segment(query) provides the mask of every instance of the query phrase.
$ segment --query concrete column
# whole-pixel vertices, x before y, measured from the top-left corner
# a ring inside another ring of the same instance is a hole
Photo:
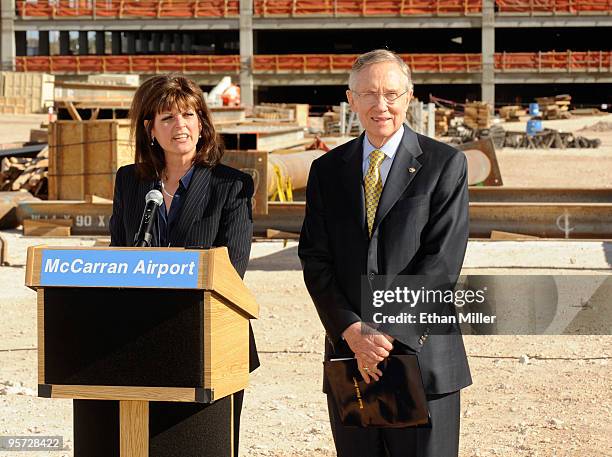
[[[104,55],[106,50],[105,47],[105,32],[103,31],[96,31],[95,38],[96,36],[96,54],[99,55]]]
[[[240,0],[240,32],[239,36],[240,44],[240,74],[241,104],[245,106],[254,106],[253,69],[253,27],[252,23],[253,15],[253,0]]]
[[[495,4],[495,0],[482,0],[482,46],[481,44],[482,65],[481,96],[482,100],[494,106],[495,98],[495,77],[494,64],[495,42],[495,15],[494,10]]]
[[[16,49],[15,38],[14,22],[15,12],[15,5],[14,0],[0,0],[0,69],[7,71],[15,71],[15,65]]]
[[[41,56],[49,56],[50,54],[50,44],[49,31],[39,31],[39,44],[38,55]]]

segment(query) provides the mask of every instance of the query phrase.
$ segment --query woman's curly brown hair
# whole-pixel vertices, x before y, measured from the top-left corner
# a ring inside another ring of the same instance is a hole
[[[130,109],[131,129],[130,134],[135,146],[135,161],[139,178],[147,180],[154,180],[159,178],[166,165],[164,152],[157,141],[152,145],[152,138],[151,131],[155,116],[159,113],[165,111],[193,109],[197,114],[202,128],[201,135],[196,146],[196,153],[193,164],[212,167],[218,164],[223,154],[223,148],[213,125],[209,109],[206,105],[202,91],[196,83],[191,80],[180,75],[170,74],[153,76],[142,83],[135,93]]]

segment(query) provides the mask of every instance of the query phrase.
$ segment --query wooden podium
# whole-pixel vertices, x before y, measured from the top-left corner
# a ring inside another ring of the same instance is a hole
[[[156,457],[175,455],[233,456],[233,423],[231,394],[247,387],[249,378],[249,319],[258,317],[258,304],[230,263],[226,247],[206,250],[118,248],[64,248],[40,246],[28,248],[26,285],[37,291],[38,353],[38,397],[74,399],[74,429],[75,457]],[[202,418],[206,408],[216,408],[221,419],[210,425]],[[207,449],[213,435],[217,441],[216,449]],[[227,436],[227,446],[218,444],[219,435]]]

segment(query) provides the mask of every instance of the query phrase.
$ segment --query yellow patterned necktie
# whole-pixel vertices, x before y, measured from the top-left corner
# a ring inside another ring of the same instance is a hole
[[[381,150],[375,150],[370,153],[370,161],[368,170],[364,178],[365,196],[366,216],[369,236],[372,236],[373,225],[378,204],[383,188],[382,178],[380,172],[380,167],[386,155]]]

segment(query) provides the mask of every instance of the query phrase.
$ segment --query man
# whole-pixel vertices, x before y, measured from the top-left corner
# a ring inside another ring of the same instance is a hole
[[[326,331],[326,358],[354,356],[365,382],[376,382],[382,374],[376,365],[391,353],[417,353],[431,417],[431,428],[359,428],[342,426],[333,401],[328,394],[328,406],[333,436],[339,457],[451,457],[458,456],[460,399],[460,389],[472,384],[461,334],[457,331],[442,336],[426,329],[419,335],[393,333],[397,339],[389,335],[391,329],[381,327],[380,332],[362,332],[361,307],[361,276],[371,280],[380,276],[417,275],[457,277],[461,268],[468,239],[468,201],[466,159],[463,154],[450,146],[414,132],[404,124],[407,109],[413,90],[409,68],[398,55],[386,50],[376,50],[359,56],[351,69],[347,97],[353,111],[357,113],[365,132],[358,138],[336,148],[314,162],[308,180],[306,214],[300,238],[299,255],[303,265],[305,282]]]

